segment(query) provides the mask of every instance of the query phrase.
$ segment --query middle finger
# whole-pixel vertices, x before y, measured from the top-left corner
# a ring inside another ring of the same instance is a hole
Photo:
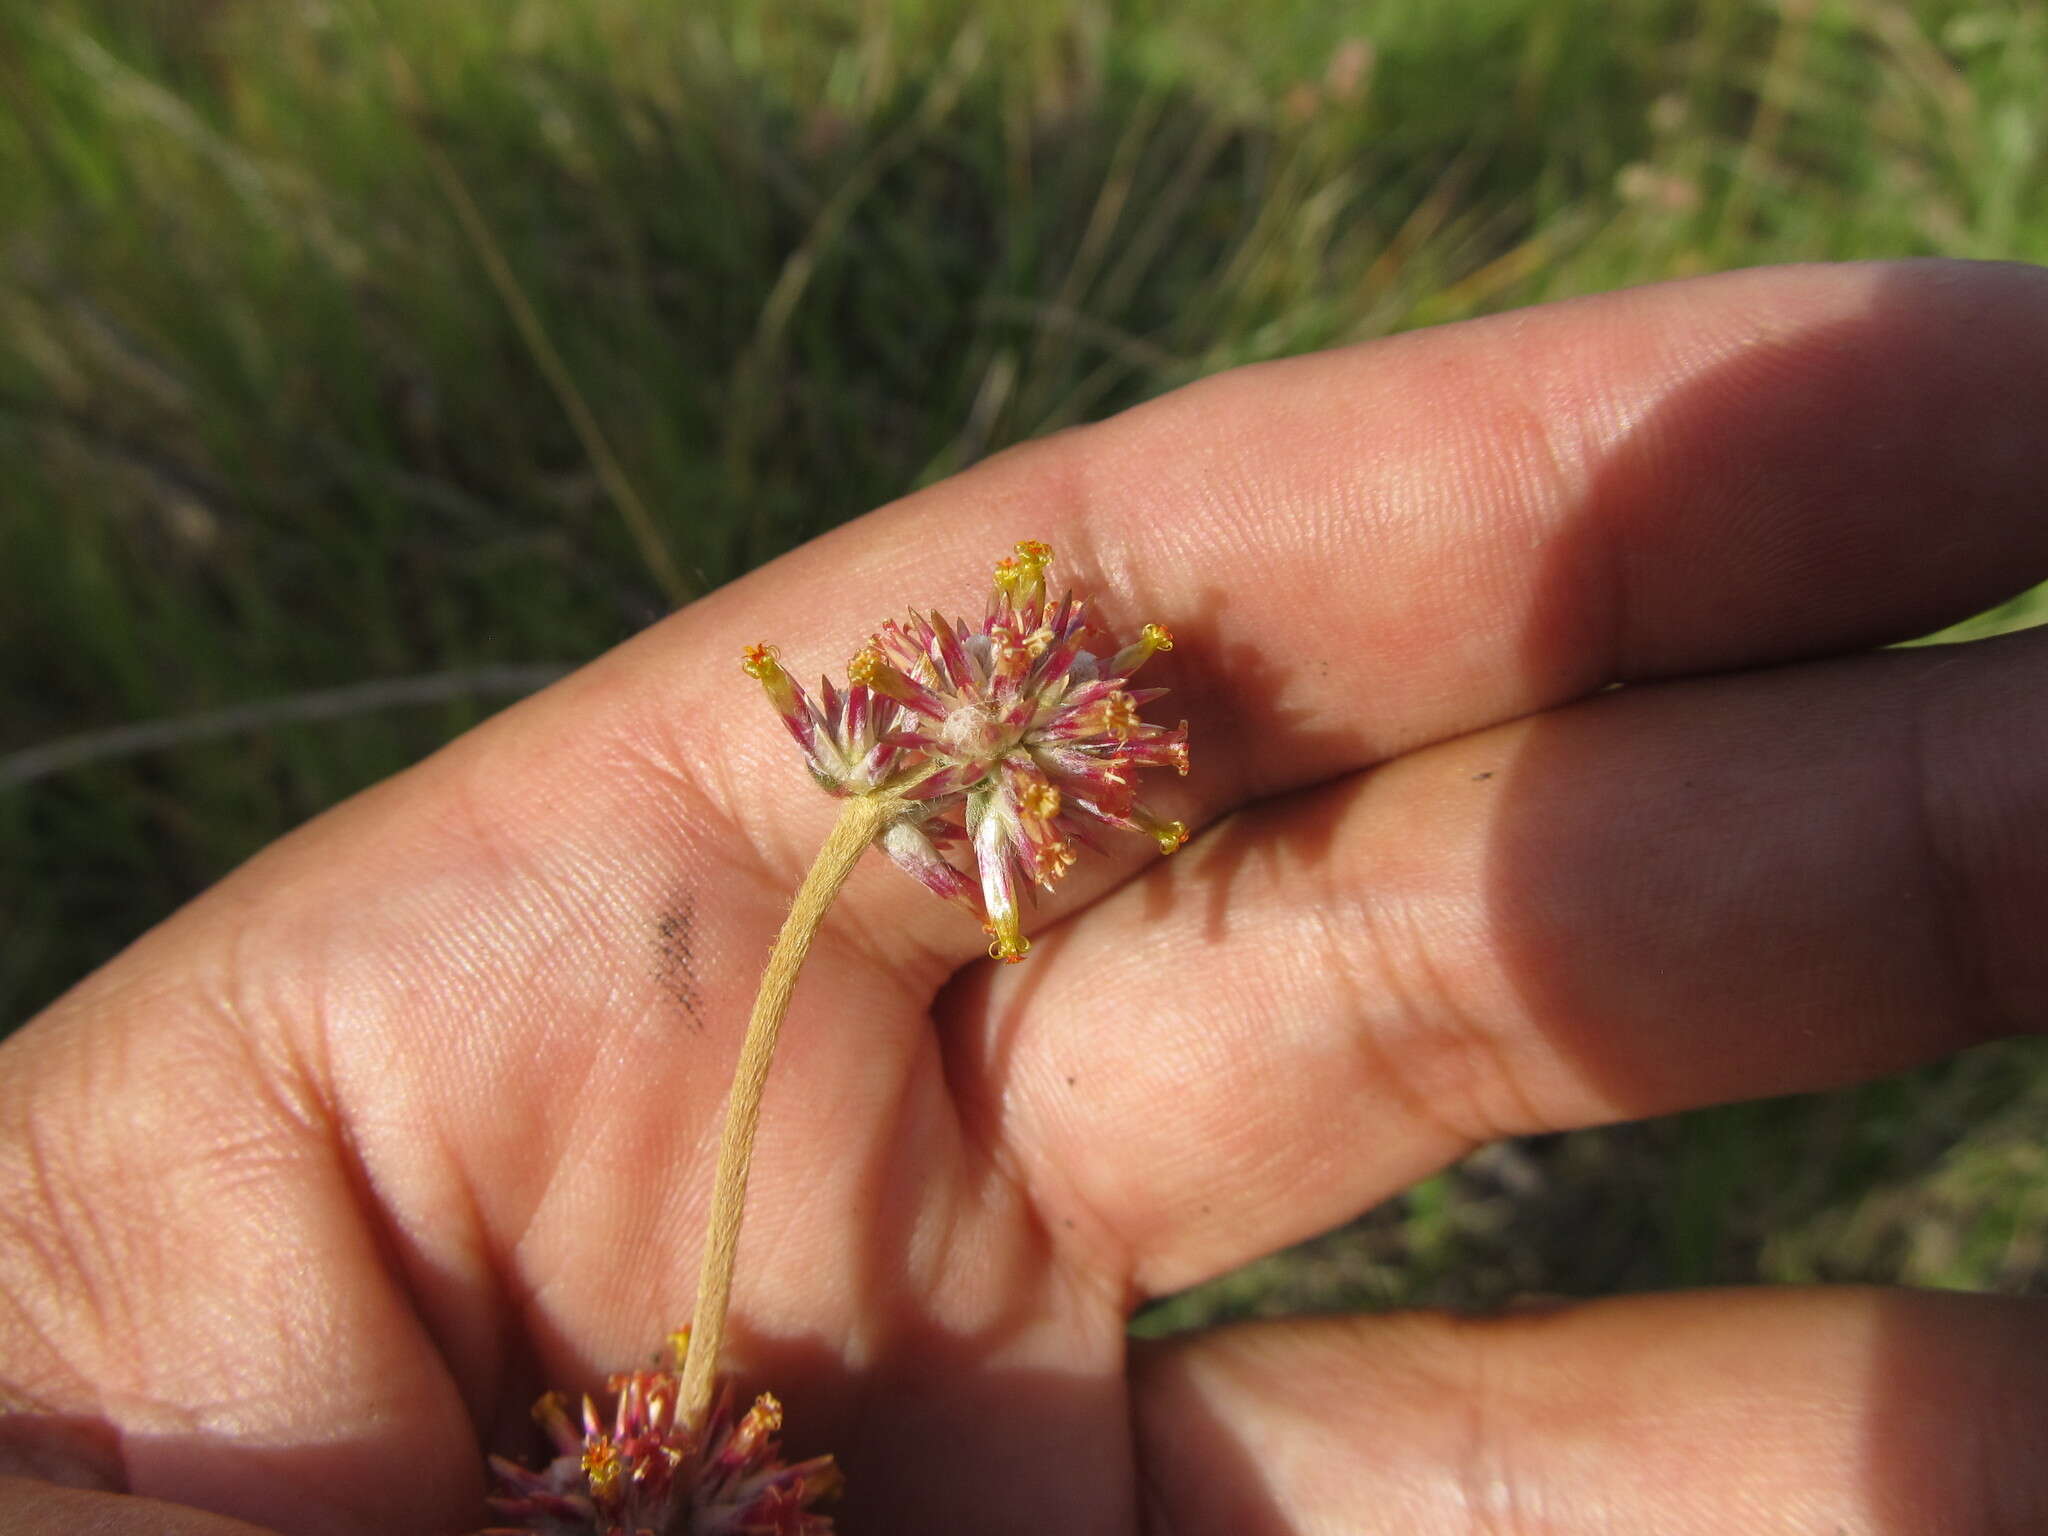
[[[1170,863],[1044,937],[1030,967],[965,979],[952,995],[956,1083],[984,1135],[1012,1150],[1043,1204],[1107,1247],[1145,1293],[1177,1289],[1334,1224],[1484,1141],[1864,1079],[1999,1033],[2035,1027],[2048,992],[2048,958],[2037,943],[2048,891],[2048,632],[1991,642],[1801,665],[1768,673],[1639,687],[1469,736],[1226,820]]]

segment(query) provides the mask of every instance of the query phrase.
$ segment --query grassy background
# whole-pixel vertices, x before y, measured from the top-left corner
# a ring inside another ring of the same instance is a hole
[[[1224,0],[731,0],[682,7],[631,0],[7,0],[0,7],[0,828],[0,1024],[17,1020],[280,830],[424,753],[548,669],[584,660],[673,606],[841,520],[1013,441],[1108,412],[1221,367],[1570,294],[1760,261],[1925,253],[2048,260],[2040,82],[2048,77],[2048,10],[2040,3],[1472,0],[1406,6]],[[1154,1331],[1239,1313],[1745,1279],[1868,1278],[2039,1291],[2048,1280],[2048,1055],[2016,1044],[1866,1089],[1491,1148],[1342,1231],[1155,1310]],[[66,767],[27,748],[140,720],[176,723]],[[2027,598],[1979,627],[2031,622],[2044,605]],[[523,302],[560,356],[521,331]],[[496,250],[521,298],[490,280]]]

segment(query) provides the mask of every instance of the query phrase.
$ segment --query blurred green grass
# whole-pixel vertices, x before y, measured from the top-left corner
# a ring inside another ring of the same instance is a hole
[[[833,524],[1012,442],[1102,414],[1223,367],[1566,295],[1754,262],[1927,254],[2048,260],[2040,82],[2048,76],[2048,9],[2037,3],[1462,0],[1436,5],[738,0],[681,8],[626,1],[12,0],[0,18],[0,661],[7,683],[0,756],[89,729],[170,720],[174,741],[0,788],[0,1023],[16,1021],[261,844],[473,723],[526,668],[575,664],[668,609]],[[1276,1309],[1453,1301],[1741,1278],[1864,1278],[2041,1290],[2045,1057],[2018,1044],[1849,1093],[1492,1148],[1338,1233],[1154,1311],[1151,1330]],[[561,360],[573,400],[541,364],[458,213],[467,194]],[[311,698],[219,735],[210,712]],[[320,691],[425,676],[426,689],[338,700]],[[639,528],[605,454],[655,515]],[[2032,595],[1977,628],[2035,621]]]

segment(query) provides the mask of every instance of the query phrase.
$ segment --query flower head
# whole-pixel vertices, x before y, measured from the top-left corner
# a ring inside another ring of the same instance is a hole
[[[900,746],[882,738],[899,711],[857,680],[842,693],[827,679],[821,679],[819,697],[815,700],[783,669],[772,645],[749,646],[743,654],[742,669],[761,683],[785,725],[805,753],[811,772],[820,785],[833,795],[868,793],[891,786],[905,778],[905,753]]]
[[[930,888],[978,913],[992,937],[991,956],[1015,962],[1030,949],[1021,931],[1020,896],[1035,887],[1051,890],[1073,863],[1094,822],[1147,834],[1168,854],[1187,840],[1185,825],[1156,816],[1135,797],[1134,773],[1150,766],[1188,772],[1187,727],[1147,724],[1138,711],[1165,690],[1131,688],[1129,679],[1150,656],[1173,647],[1165,627],[1148,623],[1136,641],[1120,647],[1094,624],[1084,601],[1069,594],[1053,603],[1044,580],[1052,550],[1028,540],[996,566],[992,601],[979,627],[934,613],[885,624],[851,663],[843,693],[826,680],[815,700],[790,679],[766,645],[748,649],[745,669],[762,682],[821,785],[835,795],[890,793],[904,805],[881,839],[884,852]],[[940,851],[962,837],[972,847],[980,892]]]
[[[762,1394],[740,1415],[729,1382],[719,1390],[700,1433],[676,1419],[685,1332],[670,1340],[675,1369],[642,1370],[612,1377],[607,1387],[617,1398],[609,1423],[586,1396],[579,1423],[572,1421],[564,1397],[552,1392],[541,1398],[533,1411],[558,1451],[547,1467],[537,1472],[495,1455],[490,1462],[503,1490],[489,1500],[496,1512],[523,1523],[486,1532],[482,1536],[763,1536],[830,1536],[832,1521],[810,1507],[838,1491],[842,1479],[829,1455],[786,1466],[778,1460],[781,1407],[773,1395]]]

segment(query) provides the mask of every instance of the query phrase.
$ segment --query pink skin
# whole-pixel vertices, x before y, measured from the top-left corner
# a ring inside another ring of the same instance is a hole
[[[81,985],[0,1050],[0,1441],[9,1532],[102,1531],[448,1532],[478,1521],[483,1448],[531,1448],[530,1399],[643,1360],[688,1308],[724,1083],[768,936],[835,812],[730,657],[773,634],[811,671],[841,663],[906,600],[973,612],[991,551],[1041,535],[1119,634],[1162,615],[1178,642],[1156,665],[1204,754],[1192,778],[1160,775],[1162,810],[1200,829],[1177,859],[1110,837],[1037,910],[1030,962],[993,968],[971,923],[878,859],[857,872],[812,956],[771,1082],[738,1285],[733,1364],[785,1401],[790,1455],[833,1450],[847,1471],[846,1531],[1174,1533],[2048,1529],[2041,1311],[2022,1302],[1831,1290],[1663,1296],[1473,1321],[1403,1316],[1254,1326],[1134,1352],[1122,1332],[1132,1306],[1333,1224],[1487,1138],[1853,1080],[2041,1023],[2048,973],[2048,647],[2029,635],[1944,653],[1861,654],[1970,612],[2048,573],[2048,282],[2031,270],[1937,265],[1758,271],[1629,292],[1222,375],[1103,424],[1015,451],[873,515],[720,592],[276,845]]]

